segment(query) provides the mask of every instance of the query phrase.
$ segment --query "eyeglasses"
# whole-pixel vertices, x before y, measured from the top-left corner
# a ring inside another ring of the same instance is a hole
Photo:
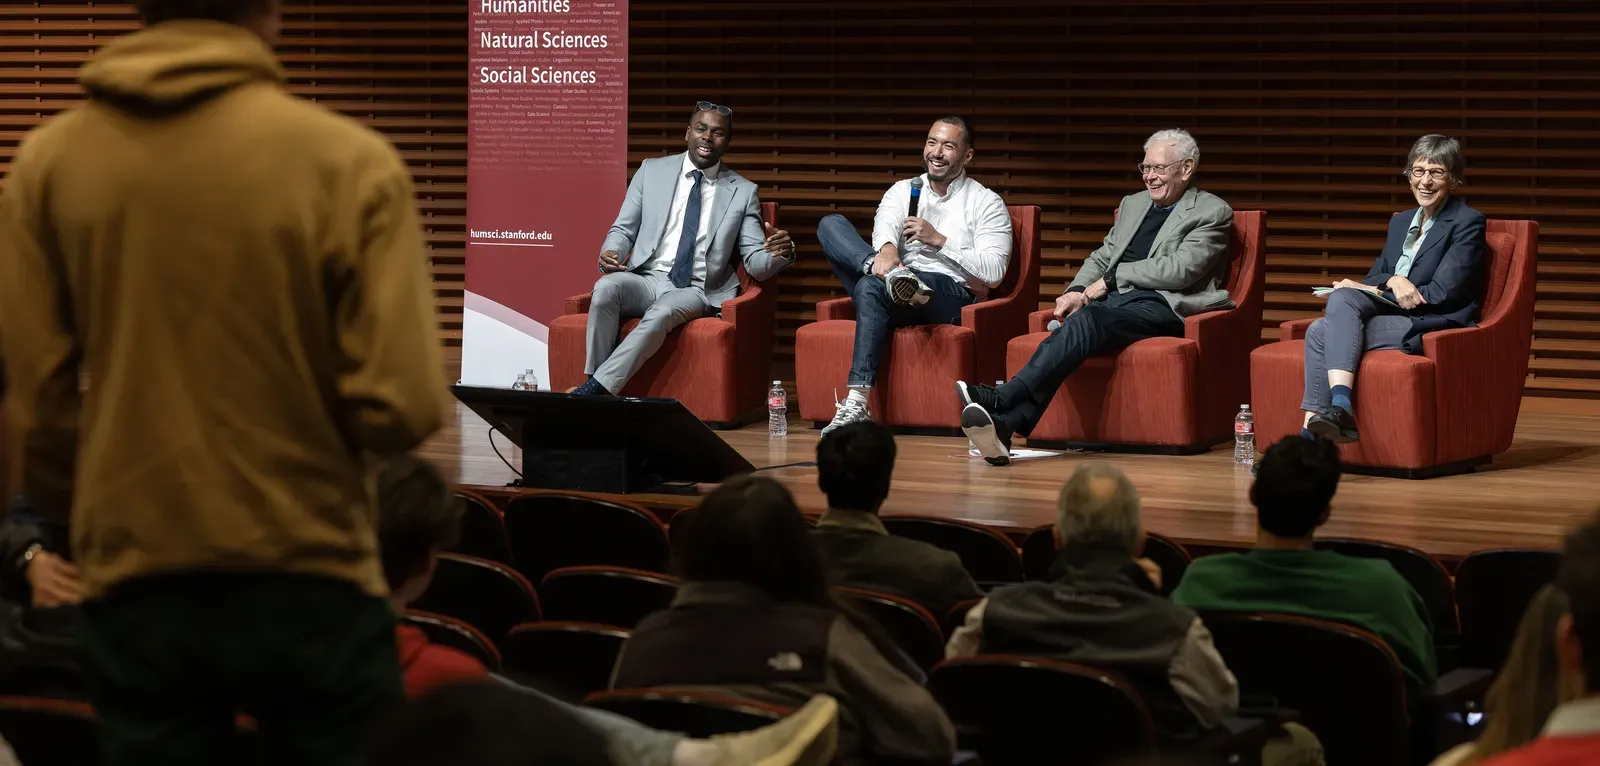
[[[729,107],[716,104],[709,101],[699,101],[696,105],[696,112],[715,111],[725,117],[731,116],[732,111]]]
[[[1151,173],[1164,174],[1170,169],[1186,161],[1187,158],[1162,165],[1155,165],[1142,163],[1137,166],[1138,172],[1142,175]]]
[[[1412,179],[1420,179],[1426,176],[1434,180],[1444,180],[1449,174],[1449,170],[1441,168],[1422,168],[1412,167],[1407,173]]]

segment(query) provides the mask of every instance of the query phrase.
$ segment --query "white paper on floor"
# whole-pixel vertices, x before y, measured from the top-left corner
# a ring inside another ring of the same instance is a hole
[[[1028,449],[1015,449],[1010,452],[1010,458],[1013,460],[1021,460],[1054,457],[1064,454],[1060,452]],[[982,458],[981,453],[975,449],[970,449],[966,456],[970,458]]]

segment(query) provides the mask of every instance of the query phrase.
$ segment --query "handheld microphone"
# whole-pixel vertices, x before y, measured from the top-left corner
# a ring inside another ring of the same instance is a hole
[[[920,177],[910,180],[908,217],[916,217],[918,212],[918,208],[921,190],[923,185],[923,180]]]

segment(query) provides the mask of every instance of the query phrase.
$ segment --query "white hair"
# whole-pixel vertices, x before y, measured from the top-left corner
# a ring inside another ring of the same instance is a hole
[[[1108,463],[1096,462],[1081,465],[1063,486],[1058,498],[1057,528],[1063,541],[1068,545],[1087,547],[1107,547],[1121,550],[1136,556],[1143,542],[1139,493],[1120,470]]]
[[[1171,143],[1179,155],[1178,159],[1192,159],[1198,162],[1200,155],[1198,144],[1190,133],[1182,129],[1162,129],[1151,135],[1144,144],[1143,148],[1146,152],[1154,145],[1160,143]]]

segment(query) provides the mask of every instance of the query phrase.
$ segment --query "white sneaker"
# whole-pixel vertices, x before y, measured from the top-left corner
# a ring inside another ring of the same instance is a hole
[[[771,725],[745,733],[712,737],[707,743],[715,748],[715,753],[699,762],[719,766],[828,766],[836,755],[838,703],[827,695],[816,695],[803,707],[784,719]]]
[[[931,290],[914,272],[902,265],[890,270],[884,278],[891,298],[896,303],[907,305],[915,304],[919,305],[927,303],[931,296]]]
[[[843,402],[836,401],[836,412],[834,417],[828,425],[822,429],[821,435],[825,436],[835,429],[851,423],[871,420],[871,415],[866,400],[852,397],[847,397]]]

